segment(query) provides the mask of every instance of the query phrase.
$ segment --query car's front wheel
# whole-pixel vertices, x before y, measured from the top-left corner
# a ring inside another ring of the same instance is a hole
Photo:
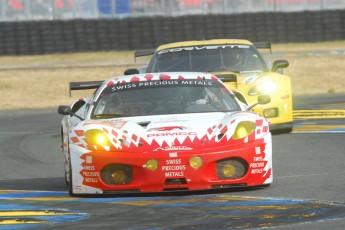
[[[74,196],[73,190],[73,186],[72,173],[72,166],[70,161],[69,164],[69,176],[68,174],[69,178],[68,187],[69,194],[70,196]],[[66,172],[66,176],[67,178],[67,174]]]
[[[65,179],[68,186],[69,195],[72,196],[74,196],[73,189],[73,181],[72,177],[73,179],[72,172],[72,165],[70,153],[69,142],[68,145],[68,164],[69,174],[67,171],[65,166]]]
[[[68,186],[69,184],[69,180],[67,171],[65,170],[64,176],[66,185]]]
[[[290,123],[278,124],[274,125],[270,125],[270,131],[274,134],[284,134],[289,133],[293,131],[293,122],[288,122]]]

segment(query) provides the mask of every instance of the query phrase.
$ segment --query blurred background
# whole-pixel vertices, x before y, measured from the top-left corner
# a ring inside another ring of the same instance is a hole
[[[134,61],[133,50],[142,49],[153,49],[162,44],[179,41],[222,38],[247,39],[253,42],[273,42],[273,52],[261,50],[269,60],[286,59],[290,61],[290,67],[286,69],[286,75],[291,76],[293,95],[344,92],[345,86],[344,76],[345,68],[345,0],[0,0],[0,91],[1,97],[0,110],[10,109],[55,107],[60,104],[71,103],[78,97],[85,97],[85,92],[74,92],[72,98],[69,97],[68,84],[72,81],[102,80],[108,76],[122,75],[125,69],[139,67],[148,63],[144,56]]]
[[[162,44],[176,41],[221,38],[240,38],[250,40],[254,42],[263,41],[270,41],[274,43],[294,43],[345,40],[345,0],[0,0],[0,55],[26,55],[98,51],[127,50],[154,48]]]
[[[0,0],[0,21],[7,21],[49,20],[91,19],[110,18],[164,16],[174,16],[202,14],[236,14],[252,12],[283,12],[345,9],[345,0]]]

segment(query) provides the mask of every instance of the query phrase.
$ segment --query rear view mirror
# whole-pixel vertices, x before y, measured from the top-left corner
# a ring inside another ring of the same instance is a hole
[[[58,108],[58,113],[62,115],[69,115],[74,116],[78,118],[83,121],[85,119],[72,112],[72,108],[70,106],[64,105],[60,105]]]
[[[139,74],[139,70],[135,68],[130,68],[132,69],[126,69],[124,72],[125,75]]]
[[[58,113],[62,115],[70,115],[72,114],[72,110],[70,106],[64,105],[60,105],[58,108]]]
[[[255,103],[248,107],[247,110],[248,111],[250,110],[257,105],[260,105],[258,104],[262,105],[267,104],[271,102],[271,97],[268,95],[262,94],[264,95],[259,95],[258,98],[257,103]]]
[[[286,60],[278,60],[274,61],[271,71],[274,72],[275,72],[279,69],[287,68],[289,66],[289,62]]]

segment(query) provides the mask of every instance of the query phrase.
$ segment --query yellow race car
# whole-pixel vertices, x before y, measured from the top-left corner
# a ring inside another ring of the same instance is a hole
[[[267,94],[271,96],[271,103],[264,105],[258,105],[252,110],[264,116],[269,122],[271,131],[277,133],[288,133],[292,131],[293,125],[293,116],[292,97],[290,77],[282,74],[284,68],[288,67],[289,62],[285,60],[277,60],[270,64],[257,49],[271,49],[271,43],[267,42],[263,43],[252,43],[248,40],[230,39],[212,39],[214,40],[187,41],[172,43],[159,46],[156,50],[141,50],[135,51],[135,57],[153,55],[147,67],[136,69],[127,69],[124,74],[163,72],[189,71],[198,72],[210,72],[223,80],[230,89],[234,91],[238,99],[249,106],[257,102],[258,95]]]

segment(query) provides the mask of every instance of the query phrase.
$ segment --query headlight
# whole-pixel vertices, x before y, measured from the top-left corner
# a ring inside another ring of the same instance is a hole
[[[250,89],[248,94],[251,96],[262,94],[269,94],[273,92],[277,89],[277,85],[274,82],[270,81],[265,81],[267,82],[263,82],[256,85]]]
[[[191,158],[189,164],[190,162],[190,166],[195,169],[197,169],[202,166],[203,162],[201,158],[197,156],[195,156]]]
[[[85,132],[84,135],[86,137],[87,141],[94,145],[103,146],[109,146],[111,145],[110,141],[104,132],[100,130],[96,129],[92,129]]]
[[[158,169],[158,161],[154,159],[149,159],[146,163],[146,169],[153,171],[157,169]]]
[[[254,122],[246,121],[241,121],[237,126],[234,133],[233,138],[235,140],[244,138],[248,136],[253,132],[254,132],[255,128],[256,128],[256,124]]]
[[[235,179],[243,177],[247,172],[248,171],[248,167],[247,163],[243,160],[239,158],[232,158],[223,160],[217,162],[216,166],[217,176],[221,179]]]

